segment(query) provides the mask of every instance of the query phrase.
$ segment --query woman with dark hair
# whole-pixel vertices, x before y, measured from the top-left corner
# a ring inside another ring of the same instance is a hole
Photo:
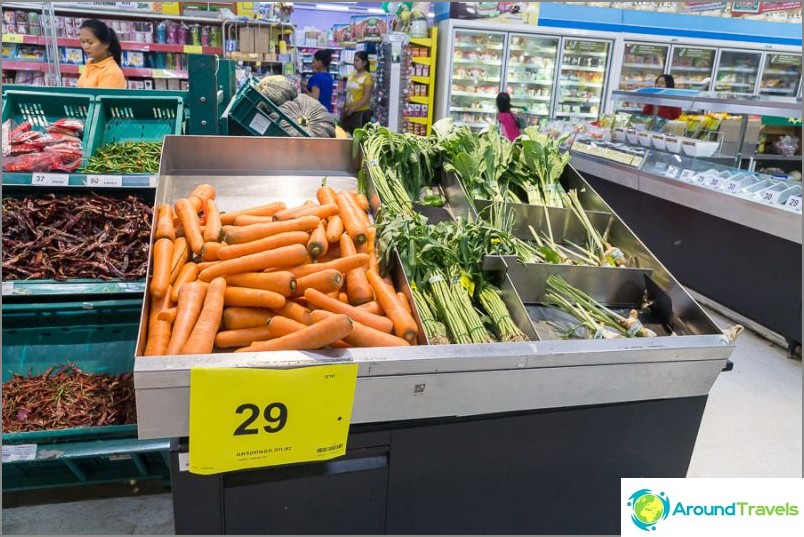
[[[332,114],[332,97],[334,80],[330,72],[330,66],[332,58],[332,51],[326,49],[315,51],[312,67],[314,74],[308,81],[306,85],[302,85],[303,92],[318,100]]]
[[[90,59],[79,79],[77,85],[83,88],[117,88],[124,89],[128,86],[120,66],[122,53],[120,43],[114,31],[101,21],[96,19],[90,19],[83,22],[80,27],[79,38],[83,50]]]
[[[346,100],[343,112],[342,127],[351,134],[358,128],[362,127],[372,119],[371,102],[373,83],[370,72],[370,64],[368,54],[364,51],[357,51],[354,58],[354,70],[347,79],[346,92]]]
[[[515,116],[511,110],[510,94],[504,92],[497,95],[496,102],[498,110],[498,120],[500,124],[502,133],[508,140],[513,141],[520,136],[521,132]]]
[[[681,108],[666,106],[658,106],[658,116],[667,120],[674,120],[681,116],[682,112]],[[655,81],[655,87],[666,88],[675,88],[675,84],[673,76],[669,74],[662,74],[657,77]],[[643,109],[642,114],[648,116],[654,114],[654,107],[650,104],[646,104]]]

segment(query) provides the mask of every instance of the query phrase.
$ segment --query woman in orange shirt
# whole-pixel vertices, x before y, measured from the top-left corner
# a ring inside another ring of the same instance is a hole
[[[80,28],[79,36],[82,48],[90,59],[79,79],[77,85],[82,88],[113,88],[126,89],[127,83],[120,67],[121,59],[121,48],[120,43],[114,31],[101,21],[96,19],[90,19],[83,22]]]

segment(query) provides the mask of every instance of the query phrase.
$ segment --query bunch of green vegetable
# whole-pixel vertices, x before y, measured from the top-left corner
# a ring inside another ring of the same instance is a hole
[[[162,142],[125,142],[107,144],[97,150],[93,156],[89,159],[87,165],[81,169],[81,173],[115,173],[119,174],[138,173],[155,173],[159,171],[159,166],[162,146]]]

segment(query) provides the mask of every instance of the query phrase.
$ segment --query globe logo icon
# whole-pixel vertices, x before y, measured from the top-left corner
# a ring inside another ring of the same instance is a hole
[[[639,528],[645,531],[655,531],[658,522],[667,518],[670,510],[670,504],[669,499],[664,492],[656,493],[648,489],[642,489],[632,494],[627,503],[627,506],[631,507],[631,518],[633,523]]]

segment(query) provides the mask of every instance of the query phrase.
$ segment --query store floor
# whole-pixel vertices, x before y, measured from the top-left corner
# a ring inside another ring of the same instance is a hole
[[[802,360],[788,360],[784,350],[746,330],[740,337],[732,359],[735,365],[733,371],[721,374],[712,389],[688,473],[688,477],[802,477]],[[173,534],[172,502],[169,493],[145,496],[105,499],[4,509],[2,514],[3,534]],[[729,323],[714,313],[714,318],[724,327]]]

